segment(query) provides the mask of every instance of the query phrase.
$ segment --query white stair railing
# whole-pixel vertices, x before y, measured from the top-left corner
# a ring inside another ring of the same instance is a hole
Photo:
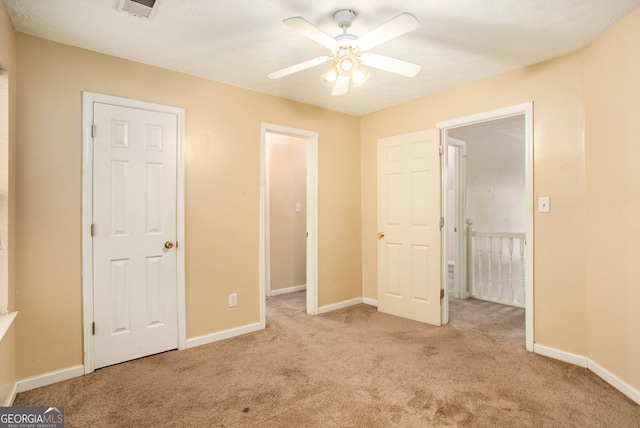
[[[475,298],[518,307],[525,307],[525,233],[479,232],[473,230],[471,221],[467,219],[468,267],[471,295]]]

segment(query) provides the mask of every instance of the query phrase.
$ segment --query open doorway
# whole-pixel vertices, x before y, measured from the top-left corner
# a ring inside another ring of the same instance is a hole
[[[309,131],[262,123],[261,135],[260,252],[260,310],[262,327],[266,327],[266,297],[306,290],[306,312],[314,316],[318,312],[317,267],[317,133]]]
[[[525,340],[527,349],[533,350],[533,196],[532,151],[532,105],[529,103],[437,124],[442,131],[445,159],[442,165],[443,212],[447,219],[443,242],[443,266],[447,274],[443,276],[443,289],[447,290],[447,298],[463,299],[471,297],[525,308]],[[450,306],[443,303],[443,323],[448,321]]]
[[[267,162],[266,167],[266,215],[267,219],[266,288],[266,297],[306,290],[306,143],[306,139],[280,134],[266,133]]]

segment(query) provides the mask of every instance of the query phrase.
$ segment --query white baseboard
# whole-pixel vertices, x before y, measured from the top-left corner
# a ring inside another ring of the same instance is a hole
[[[59,382],[82,376],[85,374],[83,364],[71,367],[46,373],[25,379],[16,381],[16,389],[18,393],[53,384]]]
[[[271,296],[275,296],[289,293],[301,291],[306,290],[306,284],[302,285],[275,290],[271,290]]]
[[[586,357],[571,353],[553,348],[537,344],[534,344],[534,353],[535,353],[558,360],[582,367],[587,368],[588,359]]]
[[[570,353],[541,345],[534,344],[534,352],[538,354],[542,355],[572,364],[588,369],[608,383],[620,392],[638,404],[640,404],[640,391],[636,389],[598,364],[586,357]]]
[[[237,336],[257,331],[263,328],[260,323],[257,323],[210,334],[187,339],[187,349],[211,343],[223,340]]]
[[[363,303],[363,297],[358,297],[360,298],[356,298],[321,307],[318,308],[318,314],[322,314],[336,310]]]
[[[640,391],[634,388],[610,372],[591,360],[588,360],[588,369],[604,380],[616,389],[636,403],[640,405]]]
[[[5,407],[11,407],[13,404],[17,394],[17,383],[14,383],[14,385],[11,392],[3,405]]]
[[[368,297],[363,297],[362,302],[363,303],[372,306],[377,307],[378,305],[378,303],[376,299],[366,298]]]

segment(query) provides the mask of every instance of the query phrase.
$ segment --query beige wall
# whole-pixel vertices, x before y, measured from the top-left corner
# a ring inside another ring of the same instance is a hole
[[[2,236],[3,252],[8,253],[8,269],[6,281],[8,281],[8,305],[9,311],[15,310],[15,245],[14,241],[15,203],[15,155],[15,122],[16,78],[16,58],[15,35],[12,24],[6,10],[4,3],[0,1],[0,68],[5,70],[8,74],[9,96],[9,126],[8,169],[8,236]],[[0,405],[4,405],[10,397],[16,381],[16,364],[15,323],[0,340]]]
[[[18,92],[17,210],[18,262],[16,267],[19,279],[17,304],[20,311],[17,328],[18,377],[23,378],[82,363],[81,204],[81,92],[85,90],[181,107],[185,108],[186,290],[187,338],[194,337],[259,322],[258,255],[260,135],[261,122],[317,131],[319,135],[319,302],[321,306],[361,296],[360,235],[359,118],[296,103],[250,91],[18,34],[17,38]],[[238,308],[228,308],[228,293],[238,292]]]
[[[270,239],[270,278],[271,290],[279,290],[299,286],[306,284],[306,178],[306,140],[278,134],[268,134],[266,139],[269,162],[269,178],[270,212],[269,219]],[[296,204],[300,204],[301,211],[296,212]]]
[[[551,196],[552,213],[535,215],[535,288],[535,343],[586,356],[587,344],[585,258],[585,196],[583,126],[583,52],[575,54],[457,88],[432,96],[362,117],[362,164],[363,293],[365,297],[377,299],[376,240],[377,226],[376,203],[376,141],[381,138],[435,127],[437,122],[531,101],[534,105],[534,196]]]
[[[640,39],[640,10],[637,10],[611,29],[586,50],[586,96],[587,208],[588,214],[587,261],[588,342],[590,359],[602,366],[640,391],[640,288],[637,270],[640,236],[640,115],[638,105],[640,98],[640,51],[637,44]]]

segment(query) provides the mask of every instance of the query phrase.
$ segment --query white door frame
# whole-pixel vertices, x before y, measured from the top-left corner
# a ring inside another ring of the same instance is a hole
[[[94,103],[99,103],[144,110],[173,114],[177,115],[177,149],[176,158],[177,166],[176,201],[177,205],[176,218],[176,241],[177,263],[176,267],[177,281],[177,300],[178,349],[186,349],[185,277],[184,195],[184,109],[175,107],[107,95],[83,91],[82,108],[82,146],[83,150],[82,169],[82,279],[83,301],[84,357],[84,370],[85,374],[95,371],[94,360],[94,337],[92,333],[92,324],[94,320],[93,267],[93,244],[91,234],[91,227],[93,216],[93,143],[92,132]]]
[[[524,127],[525,135],[525,210],[526,214],[525,239],[526,250],[525,255],[526,270],[525,279],[525,293],[526,297],[525,308],[525,339],[526,349],[532,352],[534,344],[534,224],[533,161],[533,102],[525,103],[472,115],[445,121],[435,124],[441,131],[442,144],[446,154],[447,146],[447,138],[448,130],[460,127],[518,115],[524,115],[525,123]],[[443,174],[442,179],[443,190],[446,189],[448,177]],[[446,277],[444,277],[444,285],[446,290]],[[443,312],[443,318],[449,316]]]
[[[454,247],[454,259],[455,263],[454,272],[454,297],[464,299],[470,296],[468,288],[463,286],[467,284],[466,253],[466,142],[445,135],[446,146],[445,151],[447,158],[446,164],[448,169],[449,146],[456,147],[456,153],[454,161],[455,165],[454,213],[453,216],[457,217],[458,231],[454,238],[457,238],[457,248]],[[450,237],[446,236],[446,242],[448,243]],[[445,171],[447,179],[449,176],[448,171]],[[449,228],[445,229],[447,236]]]
[[[266,297],[268,280],[267,275],[267,266],[269,254],[268,247],[268,238],[267,187],[267,161],[266,134],[269,133],[289,136],[306,140],[306,149],[307,225],[306,300],[306,312],[311,315],[318,315],[318,185],[318,132],[310,131],[262,122],[261,127],[260,156],[260,194],[259,247],[260,323],[262,328],[266,328]]]

